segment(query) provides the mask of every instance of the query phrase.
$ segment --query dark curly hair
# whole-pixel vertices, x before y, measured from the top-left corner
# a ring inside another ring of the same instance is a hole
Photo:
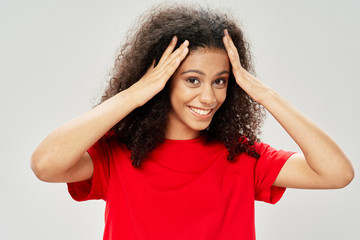
[[[244,38],[243,33],[236,23],[226,14],[196,6],[158,6],[140,17],[138,24],[127,36],[127,40],[123,45],[117,58],[108,87],[102,97],[101,102],[105,101],[120,92],[128,88],[141,78],[155,59],[157,63],[174,35],[178,37],[177,47],[187,39],[190,43],[189,48],[190,52],[200,48],[225,49],[222,40],[224,28],[228,30],[238,50],[242,67],[254,74],[248,42]],[[234,160],[235,155],[244,152],[256,158],[260,157],[253,147],[255,141],[259,141],[260,127],[265,113],[261,105],[256,102],[243,90],[237,84],[232,73],[230,73],[226,99],[214,116],[212,121],[208,128],[202,131],[207,140],[217,139],[225,145],[229,153],[228,160]],[[163,142],[165,138],[165,131],[170,104],[167,84],[164,89],[144,105],[134,110],[112,128],[112,132],[121,142],[126,144],[131,153],[132,166],[139,167],[150,151]]]

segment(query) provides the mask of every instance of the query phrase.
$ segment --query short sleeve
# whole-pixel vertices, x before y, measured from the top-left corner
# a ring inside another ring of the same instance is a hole
[[[290,152],[281,150],[277,150],[266,144],[262,143],[255,143],[255,147],[258,153],[260,154],[260,158],[256,161],[255,170],[255,200],[263,201],[269,203],[274,204],[280,200],[286,189],[281,187],[272,186],[276,179],[280,171],[285,163],[288,159],[295,152]]]
[[[106,200],[107,192],[109,181],[110,174],[109,163],[109,158],[110,144],[107,137],[103,137],[91,147],[88,151],[93,163],[94,169],[92,178],[88,180],[77,182],[67,183],[69,192],[72,198],[77,201],[83,201],[97,199],[101,199]]]

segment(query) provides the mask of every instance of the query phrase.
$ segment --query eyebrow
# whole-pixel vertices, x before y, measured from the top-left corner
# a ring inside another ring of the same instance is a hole
[[[181,74],[185,74],[191,72],[197,73],[201,75],[207,75],[201,71],[197,70],[189,69],[191,70],[189,70],[182,72],[181,73]],[[220,72],[217,74],[215,75],[219,76],[223,74],[230,74],[229,71],[225,70],[221,72]]]

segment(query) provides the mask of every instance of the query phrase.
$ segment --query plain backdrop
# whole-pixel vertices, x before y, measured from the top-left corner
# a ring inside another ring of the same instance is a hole
[[[66,184],[43,183],[36,178],[29,167],[31,154],[43,138],[55,128],[90,109],[99,99],[115,57],[116,50],[121,46],[123,38],[138,16],[159,1],[135,0],[131,1],[51,0],[0,0],[0,11],[1,147],[0,174],[0,239],[102,239],[105,203],[101,201],[76,202],[68,195]],[[357,172],[359,168],[360,77],[359,72],[360,46],[360,2],[355,0],[337,1],[333,0],[303,1],[272,0],[254,1],[248,0],[214,1],[191,1],[211,6],[225,8],[239,19],[251,45],[258,77],[277,91],[329,133],[338,143],[352,161]],[[339,190],[306,190],[288,189],[283,198],[275,205],[256,203],[256,230],[258,239],[358,239],[360,235],[359,221],[360,183],[357,176],[347,188]],[[269,114],[263,129],[262,140],[277,148],[300,151],[295,144]]]

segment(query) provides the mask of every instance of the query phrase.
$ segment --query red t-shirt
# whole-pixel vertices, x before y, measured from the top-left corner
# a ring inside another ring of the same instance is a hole
[[[94,165],[94,172],[91,180],[68,184],[68,189],[72,197],[78,201],[94,199],[102,199],[106,201],[104,239],[159,239],[215,240],[223,239],[255,239],[254,212],[254,200],[259,200],[275,204],[281,197],[286,189],[272,186],[283,165],[292,153],[283,151],[278,151],[263,143],[257,143],[256,148],[262,157],[258,160],[242,153],[235,162],[229,162],[227,158],[228,152],[222,143],[215,141],[210,143],[205,141],[203,137],[189,140],[167,140],[151,152],[140,168],[134,168],[131,163],[129,150],[112,137],[104,137],[88,150]]]

